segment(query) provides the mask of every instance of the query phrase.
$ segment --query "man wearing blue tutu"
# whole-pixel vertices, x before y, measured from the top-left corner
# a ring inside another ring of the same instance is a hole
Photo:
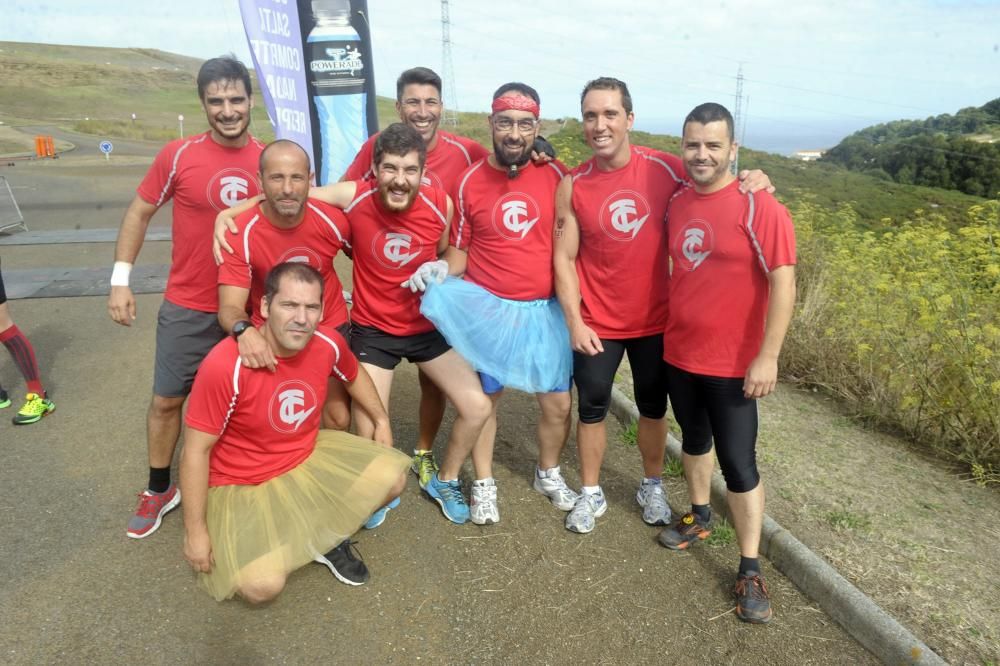
[[[560,472],[559,459],[569,432],[571,398],[569,392],[571,364],[568,331],[554,296],[552,258],[555,190],[567,169],[556,161],[540,164],[531,161],[532,148],[539,129],[539,98],[536,90],[522,83],[507,83],[495,92],[490,119],[494,152],[463,173],[457,193],[458,219],[452,228],[446,263],[423,265],[411,282],[417,288],[443,280],[445,273],[464,276],[466,281],[450,280],[430,286],[420,308],[452,344],[478,370],[484,391],[492,397],[493,413],[471,454],[476,477],[471,490],[471,520],[479,525],[499,522],[497,487],[491,470],[496,430],[496,407],[506,385],[536,394],[542,412],[538,425],[539,459],[532,486],[564,512],[573,508],[577,494],[568,488]]]
[[[197,374],[189,401],[180,467],[185,527],[184,555],[216,601],[239,595],[251,603],[268,602],[280,593],[290,572],[315,559],[327,566],[343,582],[359,586],[369,578],[366,566],[351,553],[349,538],[373,511],[398,496],[404,487],[409,458],[392,448],[390,423],[370,377],[360,366],[337,329],[322,327],[324,280],[316,268],[290,261],[276,266],[267,276],[259,308],[264,321],[259,330],[277,361],[275,369],[245,367],[235,338],[226,338],[207,355]],[[373,441],[338,431],[320,431],[320,418],[330,376],[343,382],[355,405],[374,423]]]

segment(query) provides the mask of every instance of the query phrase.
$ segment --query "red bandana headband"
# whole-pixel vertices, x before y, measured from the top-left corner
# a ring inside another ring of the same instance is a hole
[[[536,118],[540,116],[540,109],[538,104],[532,98],[521,95],[515,95],[513,96],[502,96],[493,100],[492,107],[492,111],[494,114],[501,111],[510,110],[530,111]]]

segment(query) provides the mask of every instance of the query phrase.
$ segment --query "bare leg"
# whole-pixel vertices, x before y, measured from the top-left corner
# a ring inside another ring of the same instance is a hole
[[[686,453],[682,454],[682,461],[691,503],[697,505],[706,505],[710,503],[711,479],[714,468],[714,457],[711,450],[702,455],[691,455]]]
[[[388,408],[394,371],[385,369],[368,363],[361,364],[371,377],[379,397],[388,414]],[[371,439],[374,434],[374,423],[363,410],[355,408],[353,412],[353,419],[358,436]]]
[[[431,450],[443,419],[446,403],[444,394],[426,375],[423,371],[419,369],[418,373],[421,395],[419,413],[419,437],[414,449],[421,450]]]
[[[186,397],[165,397],[154,394],[147,415],[147,434],[149,467],[163,468],[171,466],[173,456],[180,433],[182,408]]]
[[[489,395],[492,405],[491,413],[476,442],[471,454],[475,478],[480,479],[493,478],[492,466],[497,428],[497,419],[496,414],[498,402],[504,392],[500,391]]]
[[[463,462],[469,455],[489,417],[492,410],[492,402],[483,392],[479,377],[462,357],[452,349],[438,357],[420,365],[428,375],[442,390],[446,396],[456,407],[457,415],[449,437],[447,449],[439,468],[439,480],[446,481],[457,479]]]
[[[583,486],[594,486],[599,485],[600,472],[607,443],[606,428],[605,421],[589,424],[578,422],[577,441],[581,472],[581,482]]]
[[[538,444],[539,448],[538,466],[543,470],[558,466],[561,454],[568,438],[571,419],[570,411],[572,402],[570,392],[536,393],[541,413],[537,429]]]
[[[751,558],[758,557],[764,510],[765,498],[763,483],[759,483],[756,487],[748,492],[736,493],[731,491],[727,492],[727,499],[736,533],[741,556]]]
[[[328,392],[326,402],[323,407],[322,428],[344,431],[349,430],[351,423],[351,400],[343,383],[336,378],[332,377],[328,379]]]
[[[666,418],[654,419],[640,416],[637,431],[637,442],[642,458],[644,476],[648,478],[661,476],[664,463],[667,431],[668,427]]]

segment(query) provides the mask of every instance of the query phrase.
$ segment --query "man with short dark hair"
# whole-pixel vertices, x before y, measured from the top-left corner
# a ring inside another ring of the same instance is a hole
[[[682,434],[685,477],[692,505],[691,510],[659,535],[660,544],[680,551],[711,534],[710,483],[714,465],[712,455],[713,443],[728,490],[727,499],[741,555],[736,585],[737,616],[747,622],[766,623],[772,616],[768,593],[761,574],[758,553],[764,510],[764,491],[756,465],[755,448],[758,425],[757,399],[767,396],[776,387],[778,358],[793,312],[795,297],[795,235],[789,212],[767,192],[742,193],[729,169],[736,153],[732,117],[723,106],[709,102],[696,107],[684,121],[681,154],[693,185],[683,190],[671,201],[668,213],[668,241],[672,267],[669,282],[669,315],[662,342],[670,397]]]
[[[172,259],[164,300],[158,315],[153,394],[147,417],[149,472],[148,487],[139,495],[139,505],[128,523],[127,536],[142,539],[157,530],[164,515],[180,503],[180,493],[171,482],[170,467],[181,427],[181,410],[202,359],[225,334],[217,320],[218,302],[216,272],[211,253],[211,231],[216,213],[260,192],[259,184],[254,175],[263,144],[248,133],[253,98],[250,76],[245,66],[231,57],[209,59],[201,66],[197,79],[198,93],[210,128],[207,132],[169,142],[158,154],[123,217],[117,241],[107,309],[116,323],[129,327],[136,316],[136,302],[129,285],[129,274],[140,250],[151,218],[168,200],[173,199]]]
[[[422,182],[454,196],[460,174],[467,168],[488,154],[488,150],[476,141],[441,130],[439,126],[444,109],[442,97],[442,81],[434,71],[425,67],[415,67],[401,72],[396,85],[396,110],[401,121],[419,133],[427,147]],[[432,453],[433,443],[441,424],[445,408],[444,395],[421,371],[419,375],[421,393],[418,440],[414,446],[413,471],[424,486],[438,469]],[[373,156],[377,134],[367,140],[341,180],[374,179],[376,171]]]
[[[323,563],[345,584],[360,585],[369,579],[367,568],[351,551],[349,537],[375,508],[395,498],[403,490],[409,458],[393,449],[389,421],[372,383],[335,329],[322,327],[324,279],[317,270],[300,262],[279,263],[268,275],[258,307],[263,322],[258,332],[278,361],[274,369],[246,367],[235,339],[224,339],[206,356],[194,384],[186,417],[185,444],[181,458],[181,483],[184,491],[185,557],[200,577],[200,582],[217,601],[238,594],[251,603],[263,603],[279,595],[290,572],[313,560]],[[374,442],[337,431],[320,431],[320,412],[330,376],[344,383],[355,405],[372,419]]]

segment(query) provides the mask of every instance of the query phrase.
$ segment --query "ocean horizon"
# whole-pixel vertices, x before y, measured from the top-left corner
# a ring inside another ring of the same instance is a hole
[[[751,119],[748,123],[742,144],[749,149],[789,156],[799,151],[826,150],[835,146],[844,138],[858,130],[877,123],[877,121],[846,124],[842,122],[826,123],[810,120],[791,119],[786,123],[775,121],[763,121],[755,122]],[[679,136],[681,130],[680,123],[661,120],[649,120],[641,123],[638,118],[634,129],[651,133]]]

